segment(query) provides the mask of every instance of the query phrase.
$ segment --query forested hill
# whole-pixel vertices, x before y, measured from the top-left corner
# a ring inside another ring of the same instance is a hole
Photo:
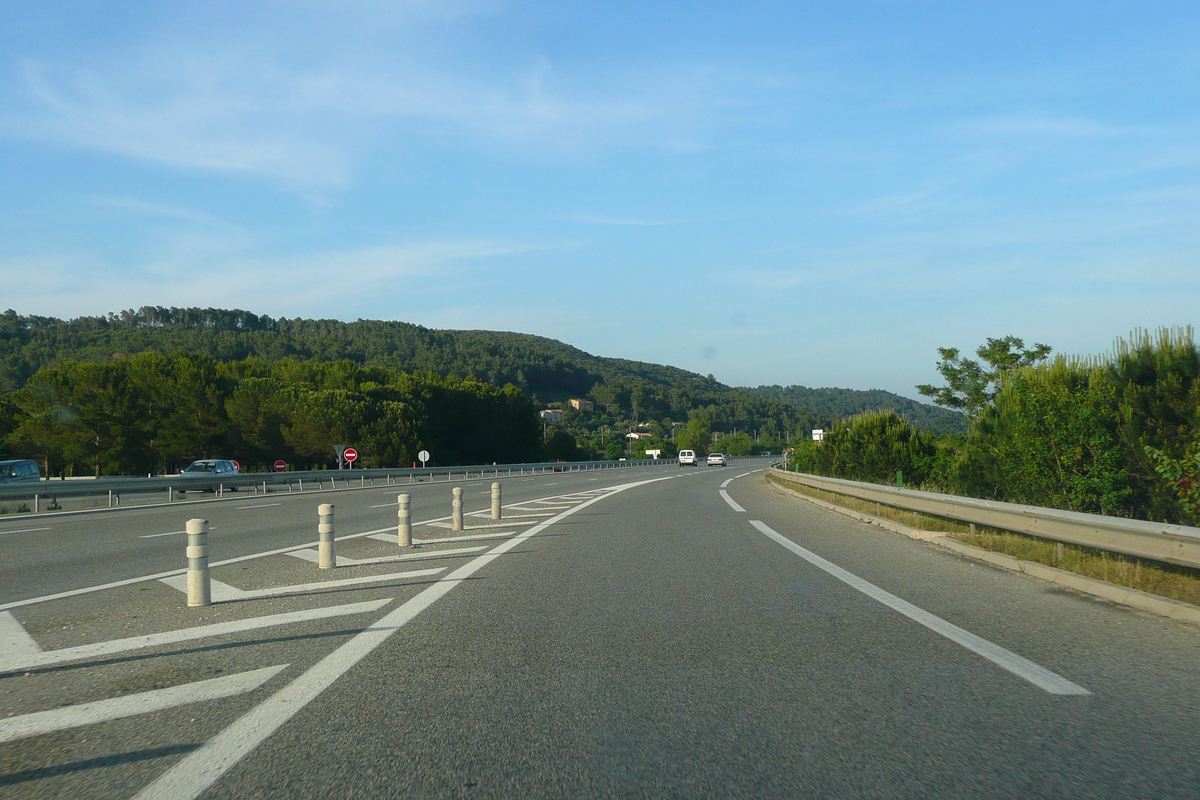
[[[814,410],[837,417],[846,417],[868,411],[892,410],[920,429],[950,433],[965,432],[967,425],[966,418],[961,413],[918,402],[884,390],[857,390],[837,388],[811,388],[795,385],[785,387],[772,385],[753,387],[739,387],[740,391],[761,399],[782,402],[800,408]]]
[[[65,320],[50,317],[20,316],[10,309],[0,316],[0,393],[16,391],[39,369],[66,360],[99,362],[145,352],[195,351],[227,363],[255,357],[269,362],[289,357],[324,362],[347,360],[366,367],[385,367],[407,372],[426,372],[453,378],[474,378],[499,386],[512,383],[540,402],[552,402],[589,394],[597,382],[620,388],[646,384],[663,390],[675,389],[699,399],[732,391],[716,381],[678,368],[594,356],[556,340],[522,333],[434,330],[403,322],[364,320],[348,323],[335,320],[277,319],[240,310],[145,307],[137,311]]]

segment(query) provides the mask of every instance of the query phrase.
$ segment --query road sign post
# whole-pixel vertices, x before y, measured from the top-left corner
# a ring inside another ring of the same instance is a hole
[[[423,469],[426,465],[426,464],[430,459],[430,453],[426,450],[422,449],[418,454],[418,458],[421,462]]]
[[[348,468],[352,469],[352,465],[355,460],[357,460],[358,456],[356,449],[348,447],[343,451],[343,459],[347,462]]]

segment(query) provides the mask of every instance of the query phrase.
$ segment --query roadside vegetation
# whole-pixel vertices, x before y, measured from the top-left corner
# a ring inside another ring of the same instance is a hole
[[[919,431],[895,414],[868,413],[840,420],[827,431],[823,442],[798,442],[791,464],[798,471],[895,485],[899,473],[907,486],[980,498],[1187,525],[1200,525],[1200,353],[1189,327],[1136,332],[1106,355],[1086,358],[1050,357],[1050,348],[1040,344],[1028,349],[1015,337],[990,340],[976,351],[982,361],[962,358],[956,349],[942,349],[938,367],[947,384],[917,387],[940,404],[962,410],[971,422],[966,434],[942,435]]]

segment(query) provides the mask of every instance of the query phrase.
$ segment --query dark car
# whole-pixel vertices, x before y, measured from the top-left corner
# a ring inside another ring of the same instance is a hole
[[[9,461],[0,461],[0,484],[40,480],[40,473],[37,463],[32,460],[11,460]]]

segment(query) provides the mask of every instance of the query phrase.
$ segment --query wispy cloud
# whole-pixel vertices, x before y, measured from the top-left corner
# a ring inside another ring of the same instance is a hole
[[[191,209],[159,204],[128,197],[101,196],[92,198],[92,202],[99,206],[132,212],[136,214],[168,218],[215,227],[242,230],[239,226],[209,214]]]

